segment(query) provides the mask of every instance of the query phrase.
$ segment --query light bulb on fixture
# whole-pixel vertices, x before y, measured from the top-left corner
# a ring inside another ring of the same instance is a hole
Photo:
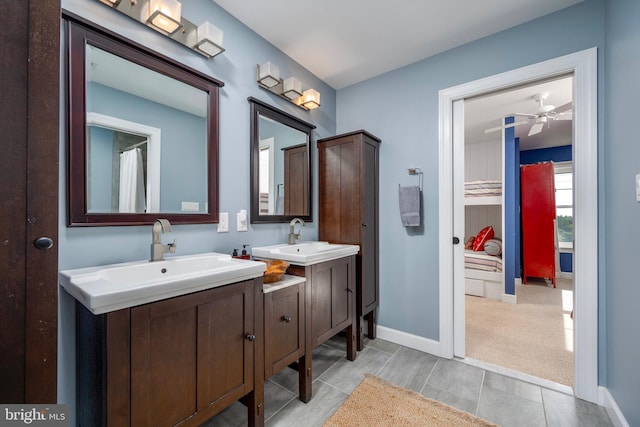
[[[114,7],[118,6],[121,1],[122,0],[100,0],[101,2],[110,6]]]
[[[320,93],[314,89],[309,89],[305,91],[304,90],[301,101],[301,105],[309,109],[314,109],[320,107]]]
[[[181,3],[176,0],[149,0],[149,11],[147,20],[147,24],[169,35],[174,33],[182,27],[180,22],[181,16]]]
[[[197,49],[205,54],[209,57],[215,56],[223,52],[224,48],[222,47],[223,35],[223,31],[213,25],[206,20],[204,23],[197,27],[196,34],[196,43],[193,49]]]

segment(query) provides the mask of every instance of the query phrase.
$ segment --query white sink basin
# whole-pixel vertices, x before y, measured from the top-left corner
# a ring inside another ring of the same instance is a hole
[[[326,242],[311,241],[309,242],[301,242],[293,245],[283,244],[252,248],[252,254],[255,258],[268,259],[278,259],[287,261],[293,264],[305,266],[357,254],[359,250],[359,245],[333,244]]]
[[[95,314],[99,314],[220,286],[261,276],[267,267],[264,263],[233,258],[229,255],[216,253],[205,253],[196,255],[172,257],[161,261],[151,262],[147,260],[61,271],[59,275],[60,284],[73,296]]]

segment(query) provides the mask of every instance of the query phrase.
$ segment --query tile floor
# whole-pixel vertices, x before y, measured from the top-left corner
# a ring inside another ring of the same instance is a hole
[[[297,397],[297,372],[287,367],[265,383],[265,426],[302,427],[321,427],[363,379],[365,373],[370,373],[392,383],[418,392],[428,397],[458,408],[505,427],[512,426],[563,426],[598,427],[613,426],[605,409],[565,394],[485,370],[457,360],[448,360],[379,339],[365,341],[366,345],[353,362],[346,360],[344,339],[338,335],[313,351],[313,399],[305,405]],[[247,426],[246,408],[239,402],[204,423],[203,427]]]

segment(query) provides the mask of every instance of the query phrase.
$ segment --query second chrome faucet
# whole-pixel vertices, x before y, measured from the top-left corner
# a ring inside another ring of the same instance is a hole
[[[297,243],[296,242],[298,238],[299,239],[301,234],[300,230],[296,235],[294,228],[296,223],[300,223],[303,228],[305,225],[304,221],[299,218],[295,218],[291,220],[290,225],[290,231],[288,235],[288,244],[292,245]]]
[[[171,223],[166,219],[158,219],[153,223],[152,234],[151,255],[150,262],[163,260],[164,253],[175,253],[176,249],[176,242],[175,240],[171,243],[164,245],[161,242],[161,234],[171,232]]]

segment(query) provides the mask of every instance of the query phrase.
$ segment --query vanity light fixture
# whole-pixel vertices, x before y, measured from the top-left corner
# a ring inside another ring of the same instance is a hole
[[[286,97],[290,99],[294,99],[299,98],[302,94],[302,84],[297,78],[293,77],[289,77],[283,81],[283,92],[282,94]]]
[[[263,86],[267,88],[271,88],[281,83],[279,68],[275,65],[267,61],[266,63],[258,66],[258,82]]]
[[[145,25],[161,33],[205,57],[211,58],[225,51],[222,45],[223,31],[206,21],[198,26],[181,16],[181,3],[177,0],[97,0]]]
[[[213,57],[221,53],[225,50],[222,46],[223,35],[223,31],[213,25],[210,22],[206,21],[204,23],[197,27],[196,36],[197,41],[194,48],[210,57]]]
[[[304,91],[302,97],[302,105],[309,109],[314,109],[320,107],[320,93],[314,89],[309,89]]]
[[[181,16],[181,3],[176,0],[149,0],[149,14],[146,23],[170,35],[174,33],[182,27],[180,20]]]
[[[265,63],[257,66],[257,82],[260,87],[273,93],[281,97],[306,110],[314,109],[320,106],[320,93],[314,89],[302,90],[302,84],[296,77],[290,77],[283,80],[280,77],[279,68],[270,62]]]

